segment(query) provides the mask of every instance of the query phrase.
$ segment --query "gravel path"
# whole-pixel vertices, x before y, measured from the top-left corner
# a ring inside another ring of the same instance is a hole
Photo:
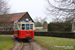
[[[42,48],[34,39],[30,39],[32,40],[29,40],[31,45],[33,49],[34,50],[48,50],[46,48]]]

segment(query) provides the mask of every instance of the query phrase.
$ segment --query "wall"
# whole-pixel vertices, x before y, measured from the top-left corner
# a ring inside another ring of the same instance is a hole
[[[26,19],[30,19],[28,20],[31,21],[33,22],[33,21],[29,14],[27,12],[19,21],[19,22],[22,21],[26,21]]]

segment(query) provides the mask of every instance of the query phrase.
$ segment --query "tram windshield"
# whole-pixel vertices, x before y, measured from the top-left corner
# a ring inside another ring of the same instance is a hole
[[[22,27],[18,30],[33,30],[33,24],[22,24]]]

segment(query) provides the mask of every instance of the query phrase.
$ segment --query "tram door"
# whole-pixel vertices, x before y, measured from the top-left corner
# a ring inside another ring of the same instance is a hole
[[[26,30],[29,30],[30,25],[28,24],[24,25],[26,26]]]
[[[25,25],[26,27],[26,31],[27,29],[26,34],[26,38],[30,38],[31,34],[30,31],[30,27],[29,29],[30,25],[31,24],[27,24]]]

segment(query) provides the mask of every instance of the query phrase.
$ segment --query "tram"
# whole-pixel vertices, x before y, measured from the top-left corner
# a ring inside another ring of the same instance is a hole
[[[15,23],[13,27],[14,31],[14,37],[21,39],[29,39],[34,38],[34,23],[32,22],[17,22],[19,23]]]

